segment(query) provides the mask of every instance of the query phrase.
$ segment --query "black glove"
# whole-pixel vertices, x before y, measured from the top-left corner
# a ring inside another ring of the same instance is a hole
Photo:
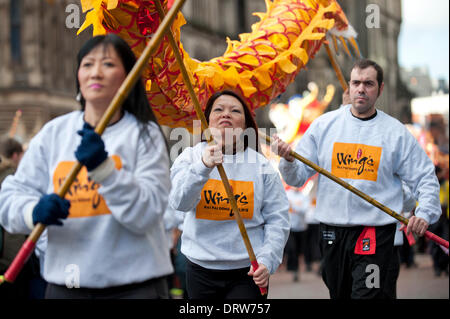
[[[85,123],[82,130],[76,131],[82,138],[81,142],[76,151],[75,152],[75,156],[80,163],[86,166],[87,170],[91,171],[97,167],[107,159],[108,155],[105,149],[105,145],[103,141],[100,136],[93,129],[88,123]]]
[[[63,198],[54,193],[51,194],[48,194],[41,197],[38,203],[34,208],[32,214],[33,224],[41,223],[47,225],[64,225],[60,219],[65,219],[69,216],[70,201]]]

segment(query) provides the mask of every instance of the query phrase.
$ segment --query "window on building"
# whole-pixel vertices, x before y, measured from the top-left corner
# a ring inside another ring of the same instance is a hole
[[[20,62],[21,58],[21,4],[22,0],[10,0],[10,28],[11,32],[10,36],[11,42],[11,52],[12,60],[16,62]]]
[[[238,33],[243,33],[247,31],[246,28],[247,28],[246,23],[246,5],[244,0],[238,0],[237,2],[237,6],[238,24]]]

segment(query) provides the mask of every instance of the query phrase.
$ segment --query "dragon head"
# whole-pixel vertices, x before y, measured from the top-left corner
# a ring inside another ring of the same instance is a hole
[[[348,19],[340,6],[336,0],[317,0],[318,3],[323,6],[326,7],[332,4],[334,4],[337,8],[335,12],[333,13],[327,13],[326,16],[327,18],[331,18],[335,20],[335,28],[336,28],[341,31],[346,29],[349,25]]]
[[[349,46],[352,47],[353,51],[358,58],[362,56],[358,45],[356,39],[357,33],[353,27],[349,22],[344,12],[336,0],[316,0],[318,4],[319,4],[325,7],[331,5],[335,6],[336,10],[334,12],[330,12],[325,15],[326,18],[332,19],[335,21],[334,26],[327,34],[327,38],[333,42],[335,51],[338,52],[338,40],[342,43],[343,48],[347,55],[352,56],[349,49]]]

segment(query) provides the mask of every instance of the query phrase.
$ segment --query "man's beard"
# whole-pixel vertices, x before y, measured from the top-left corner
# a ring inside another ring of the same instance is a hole
[[[355,110],[360,114],[364,114],[371,110],[373,106],[373,104],[371,104],[367,96],[358,95],[358,96],[354,97],[356,98],[352,101],[352,105]],[[365,103],[361,104],[357,104],[356,101],[357,98],[363,98],[365,99]]]

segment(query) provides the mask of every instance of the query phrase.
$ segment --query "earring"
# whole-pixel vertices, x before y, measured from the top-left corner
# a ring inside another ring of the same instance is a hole
[[[77,97],[76,95],[76,99],[79,103],[81,100],[81,92],[78,92]]]

